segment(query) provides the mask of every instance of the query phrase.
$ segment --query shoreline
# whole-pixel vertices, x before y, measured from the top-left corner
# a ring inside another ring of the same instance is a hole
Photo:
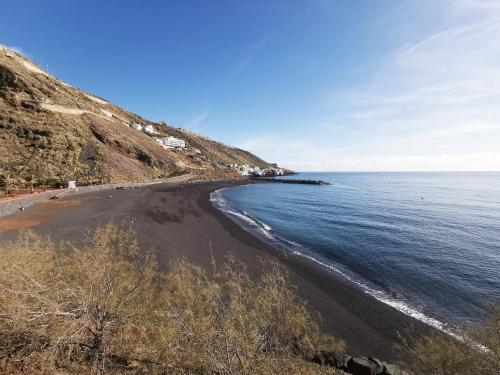
[[[307,301],[321,316],[321,328],[347,341],[348,347],[356,347],[360,344],[346,339],[348,330],[341,327],[342,316],[331,315],[332,310],[339,307],[352,313],[357,318],[361,318],[365,322],[370,321],[371,328],[383,333],[384,338],[376,343],[369,343],[371,351],[367,353],[360,349],[361,355],[372,356],[391,361],[399,360],[405,357],[407,351],[402,345],[400,334],[406,338],[418,334],[428,334],[435,332],[441,333],[437,328],[386,303],[369,294],[353,281],[338,273],[328,268],[323,264],[302,254],[297,254],[285,249],[279,249],[240,225],[226,213],[215,206],[211,200],[211,194],[218,190],[246,185],[250,183],[239,183],[207,191],[200,204],[208,212],[216,217],[229,232],[239,240],[260,248],[271,254],[281,262],[291,274],[291,281],[298,289],[299,295]],[[322,295],[313,296],[314,287],[324,287],[323,293],[333,300],[333,306],[328,306],[328,302],[320,301]],[[391,357],[387,358],[380,350],[386,340],[392,341],[390,352]],[[374,345],[381,345],[375,349]]]
[[[259,238],[273,247],[279,247],[282,251],[286,252],[290,255],[297,256],[320,266],[326,271],[331,273],[341,278],[347,282],[354,284],[364,292],[381,302],[396,309],[404,314],[453,337],[457,337],[457,332],[446,322],[425,314],[417,308],[412,306],[407,301],[395,299],[382,290],[364,280],[362,276],[357,275],[353,273],[348,269],[340,265],[333,263],[330,259],[310,251],[305,251],[301,244],[296,243],[286,238],[278,232],[274,233],[274,230],[265,222],[263,222],[244,211],[242,211],[228,203],[221,193],[224,190],[246,185],[245,184],[235,186],[217,189],[210,194],[210,200],[214,206],[246,231]]]
[[[406,338],[437,331],[431,327],[405,314],[367,294],[356,285],[327,270],[322,266],[301,256],[278,249],[260,239],[243,228],[212,204],[210,194],[217,189],[256,182],[249,181],[209,182],[160,184],[129,190],[92,192],[65,197],[63,201],[79,200],[80,204],[76,205],[67,204],[55,215],[32,228],[38,233],[50,235],[53,240],[76,241],[84,240],[86,233],[96,227],[110,222],[131,224],[136,231],[141,248],[155,252],[160,268],[167,268],[172,260],[184,259],[210,270],[212,254],[219,265],[228,254],[245,264],[250,275],[258,277],[261,267],[261,260],[270,257],[279,261],[289,273],[289,280],[300,297],[306,301],[310,309],[321,315],[320,327],[323,332],[331,334],[346,341],[348,354],[372,356],[392,363],[402,359],[407,355],[401,335]],[[41,205],[36,205],[12,216],[17,219],[29,219],[30,215],[40,215]],[[14,239],[18,230],[0,232],[0,241]]]

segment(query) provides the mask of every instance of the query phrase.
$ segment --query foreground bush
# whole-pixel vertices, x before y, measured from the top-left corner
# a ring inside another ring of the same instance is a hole
[[[31,233],[24,233],[19,240],[0,249],[0,372],[17,373],[120,373],[279,374],[338,373],[333,369],[312,363],[309,359],[318,358],[318,353],[340,354],[343,349],[342,343],[319,333],[318,327],[304,305],[291,289],[285,274],[277,264],[266,263],[260,279],[250,279],[243,266],[230,259],[220,269],[214,264],[210,272],[182,261],[175,263],[167,273],[159,272],[152,257],[138,256],[138,246],[133,232],[108,225],[97,230],[83,247],[74,248],[69,245],[56,245]]]
[[[457,340],[443,335],[422,337],[416,340],[410,349],[410,360],[407,367],[413,370],[415,374],[444,375],[500,375],[500,307],[492,309],[484,324],[466,326],[463,330],[463,335]]]

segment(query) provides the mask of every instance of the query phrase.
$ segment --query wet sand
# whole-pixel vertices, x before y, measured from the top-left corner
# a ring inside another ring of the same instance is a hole
[[[352,355],[374,356],[380,359],[394,362],[404,357],[405,353],[400,335],[407,336],[432,331],[430,327],[373,298],[351,283],[321,266],[299,256],[283,253],[244,230],[212,205],[209,200],[210,191],[235,184],[210,182],[197,184],[161,184],[136,189],[104,191],[63,198],[57,212],[51,214],[47,206],[37,205],[5,218],[0,218],[0,229],[4,221],[23,219],[27,223],[35,223],[32,229],[43,234],[49,234],[54,240],[79,241],[84,239],[89,230],[112,221],[118,224],[132,225],[137,232],[141,247],[155,253],[162,268],[166,269],[171,261],[182,258],[205,267],[211,267],[211,255],[221,265],[226,255],[230,254],[246,264],[248,271],[253,275],[259,275],[261,267],[261,260],[269,257],[279,260],[289,271],[291,284],[295,286],[299,295],[306,300],[311,309],[320,313],[322,330],[343,339],[347,344],[347,352]],[[0,230],[0,241],[15,239],[19,225],[8,230]]]

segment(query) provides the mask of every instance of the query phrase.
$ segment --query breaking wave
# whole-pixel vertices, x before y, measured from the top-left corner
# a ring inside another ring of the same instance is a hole
[[[223,197],[222,191],[230,188],[222,188],[211,193],[210,200],[214,206],[236,222],[244,229],[277,247],[309,260],[337,274],[358,286],[364,292],[375,298],[379,301],[392,307],[403,313],[453,336],[457,336],[456,330],[448,324],[429,316],[422,312],[422,309],[394,292],[389,292],[381,290],[368,281],[355,274],[346,268],[329,260],[322,256],[313,252],[300,244],[286,238],[276,231],[269,225],[256,218],[247,212],[238,210],[231,206]]]

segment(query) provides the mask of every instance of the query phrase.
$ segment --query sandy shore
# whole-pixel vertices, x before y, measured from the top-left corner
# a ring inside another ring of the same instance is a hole
[[[137,232],[141,247],[155,252],[161,267],[166,268],[172,260],[181,258],[209,268],[212,253],[218,264],[222,264],[226,255],[231,254],[245,263],[251,274],[258,275],[260,271],[260,258],[271,257],[278,259],[289,270],[291,283],[296,286],[299,295],[307,301],[310,308],[321,313],[323,330],[345,340],[350,354],[373,356],[388,361],[395,361],[405,356],[400,335],[406,336],[431,331],[430,327],[378,301],[339,276],[312,262],[295,255],[284,256],[282,251],[275,249],[244,230],[212,205],[209,200],[210,191],[231,185],[231,183],[212,183],[194,184],[160,184],[136,189],[103,191],[64,198],[58,206],[49,211],[47,205],[39,204],[0,220],[0,242],[15,238],[19,229],[24,226],[32,226],[38,233],[49,234],[54,240],[81,241],[89,230],[111,221],[118,223],[132,224]]]

